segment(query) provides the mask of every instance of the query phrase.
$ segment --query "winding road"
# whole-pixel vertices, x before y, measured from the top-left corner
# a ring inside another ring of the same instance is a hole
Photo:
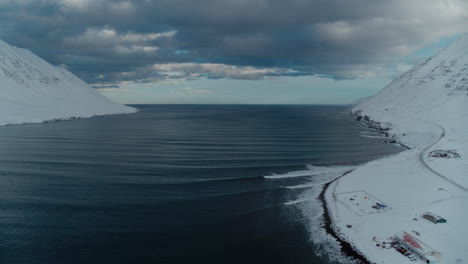
[[[442,132],[437,140],[436,140],[431,144],[422,149],[422,150],[419,154],[419,160],[422,165],[428,170],[434,174],[442,178],[448,182],[454,185],[465,192],[468,192],[468,189],[452,180],[448,178],[442,174],[436,171],[428,165],[424,158],[426,156],[426,152],[433,146],[438,143],[441,139],[445,137],[446,133],[445,129],[441,126],[440,125],[433,122],[428,121],[426,121],[431,123],[440,128],[441,132]]]

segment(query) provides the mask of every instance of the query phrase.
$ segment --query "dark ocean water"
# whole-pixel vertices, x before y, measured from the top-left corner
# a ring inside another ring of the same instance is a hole
[[[305,170],[307,165],[322,166],[355,165],[398,151],[397,147],[382,143],[383,139],[363,137],[362,133],[373,134],[348,114],[346,107],[336,106],[237,106],[155,105],[151,106],[136,106],[143,111],[137,114],[110,116],[55,123],[0,127],[0,263],[100,263],[321,263],[327,263],[315,255],[316,248],[310,241],[311,234],[304,223],[304,217],[285,203],[296,200],[303,191],[283,187],[307,183],[309,176],[272,180],[262,176]]]

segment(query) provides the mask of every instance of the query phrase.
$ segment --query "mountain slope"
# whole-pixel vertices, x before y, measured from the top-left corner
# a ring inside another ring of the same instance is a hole
[[[362,115],[366,115],[375,121],[391,123],[392,131],[404,144],[414,147],[430,144],[434,136],[444,132],[444,136],[435,147],[449,149],[456,149],[462,158],[468,156],[468,49],[468,34],[465,34],[437,54],[424,61],[396,79],[376,95],[362,102],[353,108],[354,112],[360,111]],[[466,162],[445,161],[436,160],[432,161],[453,178],[462,183],[468,188],[468,177],[463,176],[468,170],[465,166]]]
[[[136,109],[115,103],[103,96],[73,74],[62,68],[53,66],[27,50],[11,46],[0,39],[0,125],[41,122],[56,119],[66,119],[74,117],[88,117],[100,115],[127,113],[134,113]]]
[[[396,79],[376,95],[365,100],[354,107],[353,111],[361,110],[367,115],[380,120],[390,120],[394,117],[400,117],[425,118],[443,122],[450,113],[458,114],[462,111],[466,111],[468,100],[468,33],[455,41],[445,49],[416,66]]]
[[[360,102],[353,108],[353,112],[374,123],[389,129],[390,134],[394,134],[397,140],[412,148],[396,155],[371,162],[360,167],[331,185],[326,195],[327,204],[333,219],[335,230],[366,257],[371,263],[414,263],[394,249],[384,249],[378,246],[390,241],[396,235],[404,231],[411,234],[434,250],[440,253],[440,263],[466,263],[468,259],[466,232],[466,220],[468,216],[468,50],[468,35],[464,35],[443,50],[396,79],[376,95]],[[446,218],[447,223],[437,225],[421,217],[427,211]],[[386,209],[375,209],[370,206],[376,202],[387,205]]]

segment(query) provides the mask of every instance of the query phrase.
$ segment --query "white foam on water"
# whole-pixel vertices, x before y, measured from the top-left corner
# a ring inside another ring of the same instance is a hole
[[[309,233],[310,242],[314,245],[316,255],[321,257],[329,263],[341,263],[345,264],[356,263],[354,259],[342,254],[340,245],[335,238],[328,234],[324,228],[323,210],[323,206],[319,198],[325,184],[339,177],[348,171],[356,168],[352,166],[341,166],[323,167],[308,165],[308,170],[304,171],[292,172],[280,175],[274,175],[277,177],[271,179],[279,179],[283,178],[294,177],[293,175],[300,175],[315,176],[309,178],[307,183],[291,186],[287,186],[288,189],[297,189],[302,188],[305,190],[293,200],[283,204],[297,208],[303,217],[303,222]]]
[[[374,138],[385,139],[389,139],[387,137],[381,136],[379,136],[375,135],[377,136],[367,135],[361,135],[361,137],[370,138]]]
[[[266,179],[281,179],[288,178],[303,177],[312,176],[316,174],[318,174],[307,170],[303,171],[301,171],[291,172],[283,174],[274,174],[266,176],[262,176]]]
[[[320,183],[314,183],[312,184],[303,184],[291,186],[287,186],[284,188],[291,189],[296,189],[311,188],[323,185]]]
[[[315,254],[323,258],[330,263],[339,263],[346,264],[357,263],[354,259],[345,255],[341,251],[341,247],[334,237],[328,234],[324,228],[323,210],[323,206],[318,197],[323,189],[323,184],[318,188],[310,188],[303,192],[300,199],[304,200],[308,199],[308,202],[299,202],[292,205],[296,206],[304,217],[304,224],[309,233],[309,238],[315,247]],[[341,174],[337,175],[331,176],[330,181],[340,176]]]
[[[362,135],[375,135],[380,133],[373,131],[372,131],[360,131],[359,133]]]
[[[263,177],[263,178],[268,179],[283,179],[287,178],[304,177],[319,175],[329,173],[338,173],[353,169],[355,167],[351,166],[335,166],[325,167],[321,166],[307,165],[307,170],[290,172],[283,174],[275,174],[264,176]]]

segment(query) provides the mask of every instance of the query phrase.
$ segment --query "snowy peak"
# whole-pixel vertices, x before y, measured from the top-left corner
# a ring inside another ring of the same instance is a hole
[[[88,117],[99,115],[136,112],[133,108],[114,103],[90,87],[84,82],[73,74],[62,68],[51,65],[28,50],[11,46],[0,39],[0,124],[38,122],[54,119],[64,119],[74,117]]]

